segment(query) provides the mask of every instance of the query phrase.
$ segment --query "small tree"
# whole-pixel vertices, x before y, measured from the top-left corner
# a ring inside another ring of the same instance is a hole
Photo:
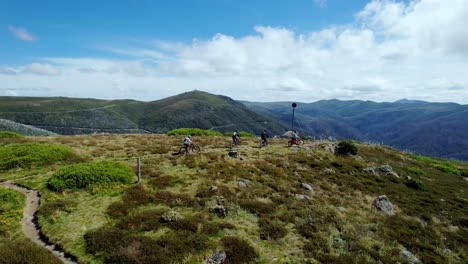
[[[350,140],[345,140],[347,141],[342,141],[340,142],[335,150],[335,153],[339,155],[356,155],[358,151],[358,149],[356,145]]]

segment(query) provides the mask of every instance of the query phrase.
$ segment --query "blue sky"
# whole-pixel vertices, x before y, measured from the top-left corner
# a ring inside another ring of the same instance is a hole
[[[259,25],[293,28],[296,32],[306,32],[319,29],[330,24],[340,24],[352,22],[356,12],[363,8],[367,1],[337,1],[328,3],[309,0],[284,1],[276,0],[241,1],[235,0],[213,0],[137,1],[91,1],[87,0],[73,1],[42,1],[9,0],[0,2],[0,24],[3,29],[0,33],[1,43],[0,55],[3,63],[22,63],[36,57],[49,56],[112,56],[99,50],[99,46],[108,45],[117,41],[123,46],[131,46],[135,40],[161,39],[168,41],[190,41],[195,38],[200,39],[207,39],[218,33],[239,37],[253,33],[253,27]],[[12,25],[24,28],[40,39],[34,43],[21,43],[6,29]]]
[[[372,0],[299,0],[291,1],[269,0],[243,1],[239,0],[111,1],[42,1],[0,0],[0,95],[97,97],[102,98],[131,98],[143,100],[152,100],[194,89],[223,94],[239,99],[260,101],[289,100],[313,101],[332,98],[389,101],[405,98],[468,103],[468,82],[462,69],[468,69],[467,0]]]

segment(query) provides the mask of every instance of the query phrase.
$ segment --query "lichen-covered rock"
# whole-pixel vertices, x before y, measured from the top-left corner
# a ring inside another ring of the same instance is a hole
[[[407,250],[405,249],[406,250],[401,250],[399,254],[402,259],[407,261],[410,264],[416,264],[420,263],[420,261],[417,257]]]
[[[394,172],[392,167],[389,165],[382,165],[378,167],[377,166],[377,170],[386,176],[392,176],[399,177],[399,175],[395,172]]]
[[[380,165],[382,166],[373,167],[369,167],[364,169],[364,172],[375,175],[380,176],[380,175],[385,176],[393,176],[399,178],[399,176],[393,169],[390,165]]]
[[[224,263],[224,262],[226,259],[226,253],[223,251],[217,251],[211,256],[207,259],[205,263],[208,264],[219,264]]]
[[[364,172],[375,175],[379,175],[378,174],[375,170],[374,167],[367,167],[369,168],[365,168],[364,171]]]
[[[244,188],[248,187],[251,183],[251,181],[246,179],[239,179],[238,182],[238,187],[240,188]]]
[[[175,222],[181,220],[183,218],[181,214],[176,211],[172,210],[171,210],[169,211],[168,211],[161,216],[161,219],[165,222]]]
[[[215,214],[219,217],[223,218],[227,216],[228,214],[228,210],[225,205],[226,201],[223,196],[219,196],[217,197],[213,197],[215,198],[211,200],[207,202],[206,201],[206,206],[209,210],[210,212]]]
[[[388,215],[394,215],[395,213],[395,211],[393,205],[390,201],[386,195],[382,195],[378,197],[373,201],[373,203],[374,207]]]

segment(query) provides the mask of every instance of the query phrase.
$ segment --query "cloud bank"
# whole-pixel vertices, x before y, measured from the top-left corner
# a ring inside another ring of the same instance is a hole
[[[403,98],[468,103],[468,79],[466,73],[468,65],[468,6],[465,0],[428,0],[401,2],[386,0],[373,0],[355,15],[355,20],[351,24],[328,27],[318,31],[299,33],[290,28],[255,26],[255,33],[238,38],[220,33],[207,40],[196,39],[189,43],[172,43],[159,40],[141,42],[133,48],[110,45],[99,48],[109,54],[119,55],[120,59],[96,58],[43,58],[29,65],[14,67],[8,65],[0,66],[0,80],[9,90],[21,95],[51,95],[107,98],[131,98],[143,100],[152,100],[195,89],[227,95],[236,99],[262,101],[290,100],[306,102],[332,98],[383,101],[393,101]],[[48,87],[31,93],[31,89],[22,91],[22,87]]]

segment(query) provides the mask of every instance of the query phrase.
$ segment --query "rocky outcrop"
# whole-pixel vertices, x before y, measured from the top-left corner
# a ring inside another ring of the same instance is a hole
[[[205,264],[220,264],[225,262],[226,258],[226,253],[223,251],[217,251],[205,261]]]
[[[395,211],[393,205],[390,201],[386,195],[382,195],[378,197],[373,201],[373,206],[377,208],[379,210],[383,212],[388,215],[394,215],[395,213]]]
[[[248,187],[251,183],[251,181],[246,179],[239,179],[238,182],[238,187],[240,188],[244,188]]]
[[[405,260],[407,263],[412,264],[416,264],[421,263],[419,259],[414,255],[410,252],[408,250],[404,249],[405,250],[401,250],[399,254],[401,259]]]
[[[382,166],[373,167],[369,167],[364,169],[364,172],[371,174],[373,174],[379,176],[391,176],[399,178],[399,176],[393,169],[390,165],[380,165]]]
[[[228,214],[228,208],[224,205],[226,205],[226,201],[224,197],[220,196],[216,196],[218,197],[213,197],[215,198],[211,200],[206,203],[206,207],[208,208],[210,212],[215,214],[219,217],[223,218],[227,216]]]

